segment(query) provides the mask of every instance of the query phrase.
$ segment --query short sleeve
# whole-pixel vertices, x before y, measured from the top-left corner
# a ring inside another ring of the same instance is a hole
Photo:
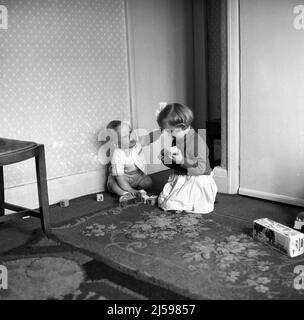
[[[112,157],[111,164],[112,168],[112,172],[113,176],[119,176],[124,175],[125,171],[124,172],[125,167],[125,163],[124,158],[125,160],[125,155],[123,151],[119,149],[115,149]]]

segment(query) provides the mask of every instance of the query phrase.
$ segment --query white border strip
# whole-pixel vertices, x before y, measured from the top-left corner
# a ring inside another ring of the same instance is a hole
[[[84,196],[105,191],[106,171],[103,169],[100,170],[56,179],[50,179],[48,182],[48,187],[50,204],[55,204],[64,199],[73,199]],[[5,190],[5,197],[7,202],[33,209],[38,208],[37,183],[31,183],[27,185],[12,187]],[[228,187],[227,170],[217,166],[214,170],[215,175],[214,177],[220,193],[227,193]]]
[[[304,200],[300,198],[296,198],[283,195],[269,193],[267,192],[259,191],[251,189],[244,188],[240,188],[240,194],[251,197],[258,198],[266,200],[288,204],[296,206],[299,206],[304,207]]]
[[[90,194],[101,192],[105,191],[106,169],[101,169],[101,170],[55,179],[50,179],[48,182],[48,187],[50,204],[54,204],[64,199],[73,199]],[[23,206],[34,209],[39,207],[38,203],[37,184],[35,183],[9,188],[5,190],[5,201],[16,205]]]

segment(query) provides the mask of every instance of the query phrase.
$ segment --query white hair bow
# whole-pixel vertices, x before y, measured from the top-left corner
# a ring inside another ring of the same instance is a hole
[[[156,111],[156,117],[158,117],[162,110],[164,110],[167,105],[167,103],[165,102],[161,102],[159,105],[159,107]]]

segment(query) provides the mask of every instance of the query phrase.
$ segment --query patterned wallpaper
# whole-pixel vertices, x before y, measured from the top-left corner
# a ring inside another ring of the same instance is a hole
[[[114,118],[129,120],[130,115],[124,6],[124,0],[1,0],[1,4],[8,6],[9,30],[0,30],[0,136],[28,140],[33,140],[46,145],[48,177],[52,178],[71,175],[99,169],[97,158],[97,132]],[[35,180],[34,161],[29,161],[25,163],[6,168],[6,181],[9,186],[27,183]]]

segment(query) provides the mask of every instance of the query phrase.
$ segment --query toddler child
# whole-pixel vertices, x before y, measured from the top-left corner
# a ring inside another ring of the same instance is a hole
[[[144,156],[143,147],[152,143],[160,137],[161,131],[155,131],[149,135],[140,137],[137,139],[132,139],[131,136],[132,131],[129,125],[124,122],[114,120],[107,127],[107,129],[112,129],[118,134],[118,143],[113,153],[107,184],[108,190],[120,197],[119,201],[122,203],[138,196],[140,190],[149,189],[152,185],[152,181],[151,177],[147,175],[146,161]]]

